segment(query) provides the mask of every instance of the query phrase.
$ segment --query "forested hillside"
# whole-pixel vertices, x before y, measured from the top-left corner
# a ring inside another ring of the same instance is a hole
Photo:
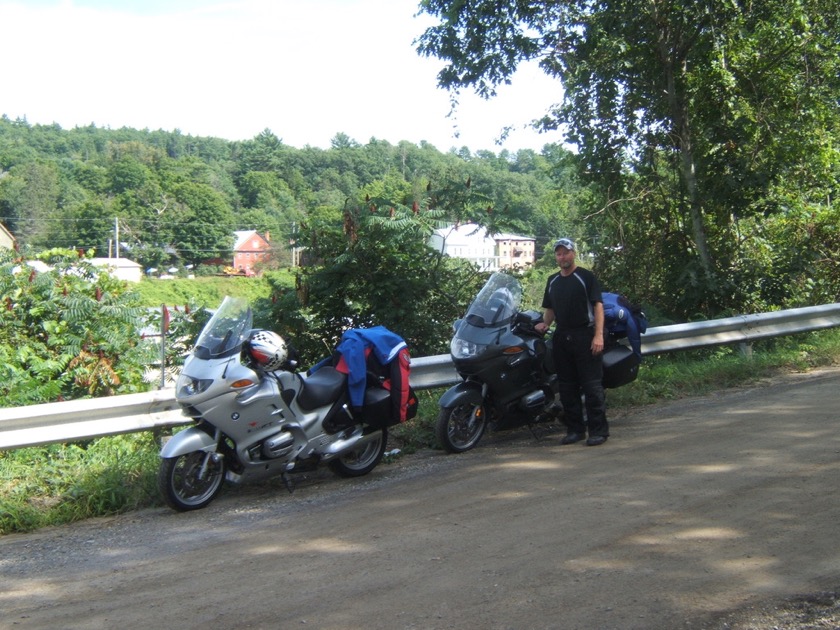
[[[217,258],[228,261],[234,230],[253,229],[270,233],[274,242],[287,243],[310,215],[323,209],[339,212],[349,201],[355,205],[365,196],[392,195],[391,204],[410,205],[421,200],[430,184],[438,189],[471,179],[479,217],[486,219],[488,208],[504,209],[507,226],[537,237],[543,245],[567,225],[570,191],[559,191],[551,176],[566,152],[550,147],[543,156],[524,150],[516,155],[484,153],[441,153],[433,147],[401,143],[396,146],[375,139],[363,145],[339,134],[330,150],[288,147],[268,130],[250,141],[240,142],[185,136],[177,132],[99,129],[94,126],[65,130],[55,126],[32,125],[0,118],[0,218],[24,246],[93,249],[106,256],[115,238],[117,218],[122,252],[147,268],[192,265]],[[281,248],[280,264],[289,263],[289,247]]]

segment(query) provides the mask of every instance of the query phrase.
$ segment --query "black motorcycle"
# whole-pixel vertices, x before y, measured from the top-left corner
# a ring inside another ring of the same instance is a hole
[[[536,324],[542,321],[542,315],[534,310],[518,311],[523,289],[518,280],[510,275],[494,272],[471,304],[464,318],[455,322],[451,350],[452,363],[463,380],[444,393],[439,402],[440,410],[436,426],[436,435],[443,448],[450,453],[464,452],[476,446],[489,424],[495,430],[527,426],[533,431],[536,425],[557,422],[562,415],[556,376],[552,364],[551,353],[542,334],[535,330]]]
[[[558,422],[563,414],[550,340],[546,341],[534,326],[543,321],[542,314],[532,310],[518,311],[523,289],[515,277],[494,272],[471,305],[464,318],[455,322],[451,350],[452,361],[463,381],[450,388],[439,400],[440,411],[436,425],[437,438],[445,450],[452,453],[464,452],[476,446],[489,424],[494,430],[528,426],[537,438],[536,425]],[[642,354],[627,337],[629,309],[619,317],[612,313],[605,321],[605,349],[603,357],[603,385],[607,389],[620,387],[637,379]]]

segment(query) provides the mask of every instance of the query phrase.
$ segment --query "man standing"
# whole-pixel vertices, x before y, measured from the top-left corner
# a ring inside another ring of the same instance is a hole
[[[543,300],[544,322],[536,326],[537,330],[545,333],[554,322],[553,355],[559,381],[560,398],[564,409],[564,423],[568,431],[560,444],[572,444],[585,439],[588,446],[596,446],[605,443],[609,435],[603,382],[604,316],[601,287],[594,273],[575,264],[576,246],[572,239],[562,238],[555,242],[554,251],[560,270],[548,278]],[[584,423],[581,394],[585,402],[587,419]],[[586,440],[587,426],[589,435]]]

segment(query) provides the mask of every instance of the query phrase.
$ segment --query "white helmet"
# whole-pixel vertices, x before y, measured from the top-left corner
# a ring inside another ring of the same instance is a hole
[[[288,357],[288,348],[286,343],[281,336],[271,331],[263,330],[259,330],[252,333],[249,339],[248,346],[249,356],[263,369],[267,371],[271,371],[279,369],[286,361]]]

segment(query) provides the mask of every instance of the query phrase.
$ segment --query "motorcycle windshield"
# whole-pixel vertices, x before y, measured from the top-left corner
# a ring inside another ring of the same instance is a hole
[[[509,325],[519,306],[522,294],[521,284],[514,277],[500,273],[494,273],[471,304],[464,319],[460,323],[450,345],[451,356],[456,360],[471,359],[481,356],[488,347],[498,344],[502,330]]]
[[[468,309],[465,319],[466,323],[479,328],[496,328],[506,325],[516,312],[519,307],[522,296],[522,286],[515,277],[499,272],[492,274]]]
[[[207,360],[231,355],[240,352],[242,346],[247,339],[251,329],[253,320],[252,312],[247,300],[227,296],[200,333],[193,351],[196,357]]]

